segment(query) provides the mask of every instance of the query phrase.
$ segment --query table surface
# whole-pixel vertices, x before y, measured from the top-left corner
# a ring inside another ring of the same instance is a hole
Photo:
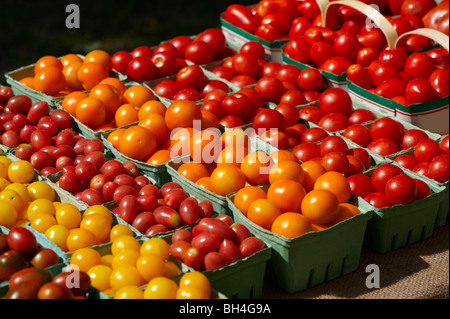
[[[435,228],[431,237],[421,241],[385,254],[378,254],[363,246],[358,269],[353,272],[297,293],[286,293],[267,281],[264,282],[262,299],[449,299],[449,225],[441,227]],[[380,281],[380,288],[366,288],[366,280],[371,273],[366,271],[366,265],[374,264],[379,267]]]

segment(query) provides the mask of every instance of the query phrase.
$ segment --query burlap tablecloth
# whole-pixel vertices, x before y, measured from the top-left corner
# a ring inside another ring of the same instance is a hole
[[[385,254],[378,254],[363,247],[358,269],[354,272],[297,293],[288,294],[266,281],[264,285],[262,298],[271,299],[449,299],[449,225],[435,229],[431,238]],[[379,267],[380,275],[380,288],[366,288],[366,278],[371,274],[365,270],[368,264],[374,264]]]

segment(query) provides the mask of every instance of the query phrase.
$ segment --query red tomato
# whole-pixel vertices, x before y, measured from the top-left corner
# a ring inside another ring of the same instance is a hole
[[[270,25],[259,25],[255,33],[256,36],[269,42],[273,42],[278,38],[279,34],[276,28]]]
[[[132,50],[130,54],[131,54],[132,58],[142,57],[145,58],[150,58],[153,54],[154,52],[152,48],[148,46],[139,46]]]
[[[182,36],[177,36],[173,38],[169,41],[176,49],[177,51],[176,55],[180,58],[184,58],[185,50],[185,48],[194,40],[189,37],[190,36],[180,35]]]
[[[352,124],[346,128],[343,134],[343,136],[349,139],[355,143],[363,147],[367,146],[371,140],[369,129],[365,126],[361,124]]]
[[[118,51],[111,56],[111,58],[113,69],[120,73],[125,74],[127,73],[127,67],[129,63],[132,59],[133,58],[131,54],[129,52],[125,51]]]
[[[399,127],[398,122],[393,119],[389,117],[385,117],[378,119],[373,122],[369,129],[372,140],[375,140],[381,138],[385,138],[389,139],[393,141],[397,144],[401,144],[400,143],[403,137],[401,128]]]
[[[376,87],[386,80],[393,78],[398,78],[399,76],[398,72],[396,70],[393,65],[385,63],[382,63],[378,61],[373,61],[368,67],[368,71],[372,79],[372,80]]]
[[[9,232],[7,236],[7,241],[10,248],[11,249],[20,253],[27,257],[31,256],[37,249],[38,247],[37,241],[33,233],[27,229],[23,227],[13,227]]]
[[[322,89],[325,83],[325,81],[323,75],[321,74],[319,70],[312,68],[308,68],[303,70],[298,74],[297,80],[296,82],[299,88],[303,91],[318,91]]]
[[[348,146],[346,142],[342,138],[338,136],[330,135],[323,139],[321,143],[320,144],[321,156],[324,156],[329,153],[334,152],[341,152],[345,154],[347,154],[348,150]]]
[[[436,96],[436,92],[433,87],[427,79],[421,78],[416,78],[408,82],[405,89],[405,95],[409,103],[413,104],[418,103],[422,103],[434,100]]]
[[[345,130],[348,126],[349,125],[347,117],[341,113],[331,113],[324,115],[320,121],[319,121],[318,125],[327,131],[332,132],[336,132],[338,131]]]
[[[392,207],[393,205],[392,203],[387,196],[384,192],[374,192],[369,194],[364,197],[364,200],[374,207],[379,209],[388,207]]]
[[[303,143],[308,142],[312,143],[321,141],[330,135],[323,129],[319,127],[311,127],[304,132],[301,138],[301,142]]]
[[[384,81],[376,87],[375,92],[378,95],[388,99],[392,99],[395,97],[400,96],[404,96],[406,91],[406,87],[407,85],[405,81],[401,79],[393,78]]]
[[[295,38],[293,39],[292,39],[285,45],[284,50],[287,56],[296,61],[303,63],[308,63],[310,60],[310,45],[305,38]]]
[[[259,71],[259,65],[256,59],[253,58],[250,54],[244,53],[237,53],[237,54],[233,56],[232,60],[233,68],[238,74],[247,75],[253,77],[255,77]]]
[[[379,55],[380,55],[380,51],[374,48],[370,47],[364,47],[357,52],[356,61],[357,64],[361,64],[364,67],[368,67],[372,61],[377,60]]]
[[[407,75],[412,79],[419,78],[423,78],[428,79],[431,74],[436,68],[434,63],[432,59],[422,52],[415,52],[408,57],[405,63],[404,70]]]
[[[336,171],[344,175],[344,176],[348,176],[348,175],[350,171],[350,164],[349,160],[345,154],[341,152],[330,152],[323,156],[321,162],[322,166],[328,171]]]
[[[305,17],[297,17],[292,21],[291,26],[289,30],[289,38],[293,38],[302,37],[307,29],[311,26],[311,22]]]
[[[447,69],[438,69],[434,71],[433,72],[428,79],[428,80],[436,93],[437,97],[441,98],[445,97],[449,95],[449,70]]]
[[[202,69],[199,65],[190,65],[185,67],[178,72],[175,80],[176,84],[179,89],[188,88],[192,88],[198,90],[202,88],[205,82],[205,75]]]
[[[225,37],[223,33],[220,29],[214,28],[209,28],[200,33],[195,37],[194,41],[200,41],[204,42],[209,45],[212,49],[214,54],[214,56],[219,56],[223,51],[225,49],[226,41]]]
[[[428,184],[421,180],[417,179],[413,179],[416,185],[416,187],[417,191],[415,200],[417,200],[425,198],[432,194],[432,192]]]
[[[367,90],[371,89],[373,87],[373,83],[371,77],[369,73],[363,65],[359,64],[353,64],[347,69],[346,73],[347,75],[347,79],[351,82]]]
[[[357,37],[354,33],[348,32],[343,32],[336,37],[333,44],[334,49],[337,55],[347,58],[350,61],[354,63],[356,60],[357,53],[361,45]]]
[[[281,34],[286,33],[289,29],[291,22],[289,18],[285,15],[281,13],[271,13],[262,17],[261,24],[264,25],[269,25],[277,29],[278,33]]]
[[[295,106],[288,104],[278,104],[275,108],[276,111],[280,112],[283,116],[285,120],[285,127],[289,127],[297,123],[299,119],[299,114]]]
[[[321,66],[324,62],[333,57],[337,55],[333,46],[333,45],[325,41],[317,41],[313,43],[312,42],[310,49],[310,56],[311,60],[315,66]]]
[[[414,156],[406,154],[405,154],[398,156],[395,160],[396,164],[397,163],[404,168],[408,169],[412,171],[417,165],[418,163]]]
[[[323,92],[319,101],[319,106],[324,114],[335,113],[340,113],[346,116],[349,116],[353,110],[352,105],[352,101],[348,93],[344,90],[340,88],[329,88]]]
[[[422,162],[418,164],[414,167],[413,172],[418,174],[424,176],[428,177],[428,171],[430,164],[430,162]]]
[[[196,64],[200,64],[201,65],[209,63],[213,61],[214,57],[214,52],[211,46],[204,42],[200,41],[194,41],[188,45],[185,49],[185,59],[190,61]]]
[[[440,143],[440,148],[443,153],[449,155],[449,135],[447,135],[443,137]]]
[[[350,115],[348,119],[349,120],[349,124],[360,124],[371,121],[375,120],[376,118],[375,114],[371,111],[366,109],[355,109]]]
[[[278,103],[281,97],[285,93],[285,89],[282,83],[278,78],[265,76],[260,79],[256,84],[255,90],[262,96],[265,101],[269,102]]]
[[[304,94],[300,91],[296,89],[292,89],[294,90],[289,90],[284,93],[281,97],[280,100],[280,104],[287,104],[295,107],[296,106],[302,105],[307,103],[307,101]]]
[[[411,203],[415,200],[417,192],[416,184],[413,179],[409,176],[405,174],[401,174],[396,176],[395,176],[388,180],[385,187],[385,192],[388,198],[394,205],[396,204],[403,205],[407,205]]]
[[[235,93],[224,98],[222,102],[222,106],[225,112],[225,115],[232,115],[240,117],[242,119],[246,118],[252,109],[253,108],[250,100],[245,94]]]
[[[409,129],[404,133],[400,146],[400,150],[404,150],[408,149],[417,145],[420,141],[428,138],[428,135],[423,131],[419,129]]]
[[[439,155],[432,159],[428,169],[428,177],[440,183],[444,183],[448,181],[449,179],[449,155],[443,154]]]
[[[275,110],[269,109],[261,109],[256,115],[253,120],[253,127],[255,131],[258,135],[267,130],[272,129],[276,129],[280,131],[284,131],[286,127],[286,122],[283,115],[279,112]]]
[[[434,7],[436,6],[436,2],[432,0],[405,0],[400,8],[400,15],[404,16],[407,15],[416,15],[421,18],[430,10]]]
[[[435,157],[439,155],[441,151],[440,150],[439,143],[429,138],[422,140],[418,142],[414,150],[414,156],[419,163],[422,162],[431,162]]]
[[[319,70],[328,72],[332,73],[336,75],[340,75],[344,73],[352,63],[351,61],[344,57],[336,56],[326,60],[319,68]]]
[[[154,64],[148,59],[143,57],[136,57],[131,60],[128,65],[126,73],[130,78],[132,80],[140,83],[145,82],[151,80],[155,77],[156,73],[156,68]]]
[[[392,140],[388,138],[377,138],[379,139],[372,140],[367,146],[368,149],[372,152],[378,155],[383,156],[387,156],[399,152],[398,147],[396,143]]]
[[[292,151],[292,152],[297,158],[299,161],[304,162],[308,161],[315,158],[321,158],[320,147],[318,144],[314,143],[306,142],[307,143],[301,142],[303,143],[296,145]]]
[[[260,59],[264,59],[265,55],[265,51],[264,48],[260,42],[254,41],[249,41],[244,44],[240,49],[240,53],[243,53],[248,54],[257,60]]]
[[[355,174],[348,177],[347,177],[350,187],[352,193],[363,198],[364,198],[369,194],[375,192],[375,190],[372,185],[371,178],[366,175],[362,174]]]
[[[383,50],[386,45],[386,40],[385,36],[382,31],[376,28],[373,28],[369,30],[371,31],[366,32],[362,32],[357,35],[359,42],[365,47],[370,47],[375,49],[379,51]]]
[[[301,71],[299,67],[293,65],[288,64],[284,65],[283,65],[276,70],[275,72],[275,76],[283,82],[288,82],[297,85],[297,83],[298,77]]]
[[[395,165],[391,164],[383,164],[376,168],[373,172],[371,178],[372,184],[375,190],[380,192],[384,192],[386,185],[387,182],[393,177],[399,175],[404,174],[402,169],[399,167]]]
[[[308,106],[301,108],[299,111],[299,117],[304,120],[311,122],[317,125],[321,119],[324,115],[324,114],[319,107],[315,106]]]

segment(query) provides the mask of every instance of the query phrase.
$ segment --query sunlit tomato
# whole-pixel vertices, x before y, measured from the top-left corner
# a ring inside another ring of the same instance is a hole
[[[302,70],[298,76],[297,83],[299,88],[303,91],[309,91],[320,90],[323,88],[324,84],[324,78],[322,74],[316,69],[311,68],[307,68],[307,69]]]
[[[403,172],[401,168],[395,165],[389,164],[383,164],[378,167],[378,168],[374,170],[371,177],[372,183],[373,186],[375,190],[380,192],[384,192],[386,184],[391,178],[398,175],[403,174]]]
[[[449,70],[447,69],[438,69],[434,71],[433,72],[428,79],[428,80],[436,93],[438,97],[442,98],[449,95]]]
[[[272,77],[262,77],[257,83],[255,88],[258,93],[262,96],[265,101],[269,102],[278,103],[281,97],[285,93],[285,89],[282,83],[278,78]]]
[[[141,57],[134,58],[128,63],[126,73],[132,80],[140,83],[152,80],[156,74],[156,68],[154,64],[150,59]]]
[[[320,151],[320,147],[318,144],[309,142],[301,142],[303,143],[299,144],[293,148],[292,153],[296,156],[299,161],[304,162],[317,158],[321,157]]]
[[[380,30],[376,28],[373,28],[369,30],[371,31],[366,32],[362,32],[358,34],[357,35],[359,42],[365,47],[369,47],[377,49],[379,51],[383,50],[386,44],[386,39],[384,34]]]
[[[416,78],[408,82],[405,89],[405,95],[407,99],[411,104],[418,103],[422,103],[430,101],[435,99],[436,93],[433,87],[427,79],[421,78]]]
[[[359,64],[352,64],[347,70],[347,79],[353,83],[367,90],[371,89],[373,87],[373,83],[370,76],[369,72],[365,69],[363,65]]]
[[[443,153],[449,155],[449,135],[445,135],[441,140],[439,146],[440,144],[440,148]]]
[[[414,156],[416,160],[420,163],[421,162],[426,162],[430,163],[434,158],[440,154],[440,150],[439,143],[436,141],[429,138],[426,138],[417,143],[414,149]]]
[[[340,203],[349,202],[351,195],[351,191],[350,186],[348,181],[344,175],[338,172],[334,171],[328,171],[318,177],[314,185],[314,189],[323,189],[332,191],[337,197]]]
[[[373,140],[380,138],[387,138],[393,140],[397,144],[399,144],[403,137],[401,129],[397,121],[396,121],[391,118],[387,117],[383,117],[374,121],[371,125],[369,131],[370,131],[370,135]]]
[[[387,196],[384,191],[380,192],[374,192],[369,194],[364,197],[364,200],[376,208],[381,208],[392,207],[393,203],[391,202]]]
[[[405,174],[402,174],[395,176],[388,180],[385,187],[385,191],[386,195],[390,201],[394,204],[406,205],[411,203],[415,200],[417,192],[416,184],[413,179],[409,176]]]
[[[64,89],[66,81],[63,72],[58,68],[53,66],[49,66],[41,70],[35,75],[34,80],[34,89],[45,94],[50,95],[54,95]]]
[[[428,57],[425,53],[421,52],[415,52],[408,57],[405,63],[404,70],[407,75],[412,79],[419,78],[423,78],[427,79],[435,69],[435,66],[433,62],[430,57]]]
[[[319,68],[319,70],[329,72],[336,75],[340,75],[344,73],[352,63],[351,61],[346,58],[338,56],[336,56],[326,60]]]
[[[261,109],[256,115],[253,120],[253,127],[256,133],[257,134],[261,134],[265,131],[272,129],[276,129],[280,131],[284,131],[286,127],[286,122],[284,116],[279,112],[275,110],[271,109]]]
[[[364,67],[368,67],[372,61],[377,60],[378,57],[380,53],[381,52],[376,49],[371,47],[364,47],[357,52],[356,59],[356,63],[361,65]]]
[[[329,88],[322,93],[319,103],[320,108],[324,114],[335,113],[340,113],[347,116],[353,111],[352,106],[352,102],[349,95],[343,89],[337,88]]]
[[[367,149],[374,153],[379,155],[382,156],[387,156],[398,152],[398,147],[396,143],[392,140],[388,138],[378,138],[373,140],[367,145]]]
[[[417,129],[408,129],[404,134],[401,142],[400,147],[401,150],[405,150],[410,148],[416,146],[420,141],[428,138],[428,136],[423,130]]]
[[[376,60],[377,61],[372,61],[370,65],[368,67],[368,71],[375,86],[379,85],[386,80],[393,78],[398,78],[399,76],[397,71],[393,65],[385,63],[382,63]]]
[[[320,120],[324,115],[324,114],[319,107],[311,105],[311,106],[302,107],[299,111],[299,117],[304,120],[311,122],[315,124],[318,124]]]
[[[312,223],[317,224],[324,224],[330,222],[336,218],[339,211],[339,203],[338,199],[334,193],[328,190],[322,189],[315,189],[306,194],[303,201],[301,205],[301,211],[303,215],[309,219]]]
[[[336,37],[333,43],[334,49],[337,55],[344,57],[353,62],[356,62],[356,57],[357,53],[360,48],[360,44],[357,37],[354,33],[348,32],[343,32]]]
[[[369,194],[375,191],[372,185],[371,178],[366,175],[362,174],[354,174],[354,175],[347,177],[352,193],[363,198]]]
[[[237,191],[245,186],[245,176],[243,172],[239,168],[232,164],[225,164],[219,166],[212,172],[210,178],[212,191],[221,196],[225,196],[230,193]]]
[[[369,131],[369,129],[365,126],[361,124],[352,124],[346,128],[343,134],[343,136],[349,139],[355,143],[363,147],[367,146],[371,139]]]
[[[118,148],[119,151],[126,156],[136,159],[136,160],[145,161],[153,154],[156,149],[157,143],[155,135],[151,132],[143,127],[137,125],[129,127],[120,137]]]
[[[335,151],[334,151],[324,155],[321,160],[321,163],[327,171],[335,171],[340,173],[346,176],[348,176],[350,171],[350,164],[349,160],[345,154],[341,152]]]
[[[308,63],[310,59],[310,45],[306,39],[302,38],[294,38],[289,41],[284,48],[284,53],[292,59],[301,63]]]
[[[335,132],[339,131],[344,130],[348,127],[349,123],[348,124],[348,119],[344,114],[340,113],[330,113],[325,115],[324,115],[319,122],[318,125],[327,131],[331,132]]]
[[[185,59],[199,65],[206,64],[212,61],[213,61],[214,56],[214,52],[211,46],[204,42],[200,41],[194,41],[185,47]]]
[[[249,114],[253,107],[250,100],[247,95],[238,93],[233,94],[229,95],[223,99],[222,104],[223,110],[224,108],[225,115],[232,115],[240,117],[241,119],[245,119]]]
[[[179,89],[188,88],[192,88],[198,90],[204,85],[205,81],[205,76],[203,70],[197,65],[190,65],[185,67],[178,72],[176,76],[176,84]]]
[[[412,171],[417,165],[418,163],[414,156],[406,154],[405,154],[398,156],[395,160],[395,162],[399,164],[401,166]]]
[[[191,127],[195,124],[193,122],[196,120],[201,121],[202,116],[201,111],[199,106],[194,103],[190,101],[184,100],[180,100],[174,102],[168,107],[165,116],[166,125],[170,131],[178,127]]]
[[[428,170],[428,177],[440,183],[444,183],[448,181],[449,179],[449,157],[447,154],[443,154],[437,156],[431,160]]]

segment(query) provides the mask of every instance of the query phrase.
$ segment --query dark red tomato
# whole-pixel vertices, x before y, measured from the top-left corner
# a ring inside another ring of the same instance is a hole
[[[377,60],[380,53],[380,51],[374,48],[370,47],[364,47],[357,52],[356,59],[356,64],[360,64],[364,67],[368,67],[372,61]]]
[[[374,61],[368,66],[368,71],[372,79],[373,83],[377,86],[381,84],[383,82],[388,79],[394,78],[398,78],[400,76],[399,75],[395,68],[390,64],[382,63],[378,61]]]
[[[445,97],[449,95],[449,70],[447,69],[438,69],[434,71],[433,72],[428,79],[428,80],[436,93],[437,97],[441,98]]]
[[[228,115],[229,116],[225,116],[219,121],[220,125],[224,126],[226,128],[231,128],[243,126],[245,124],[243,120],[239,117],[238,116]]]
[[[36,238],[33,233],[29,230],[23,227],[13,227],[9,232],[7,236],[8,244],[11,249],[16,251],[22,254],[27,257],[28,257],[35,253],[38,247]]]
[[[302,143],[312,143],[321,141],[330,135],[323,129],[319,127],[312,127],[308,129],[303,133],[301,140]]]
[[[128,64],[126,73],[129,78],[133,81],[141,83],[152,80],[156,74],[156,67],[148,58],[138,57],[132,59]]]
[[[443,137],[439,144],[441,152],[444,154],[450,155],[449,154],[449,135],[447,135]]]
[[[262,134],[265,131],[271,129],[276,129],[280,131],[284,131],[286,127],[286,122],[283,115],[279,112],[275,110],[271,109],[261,109],[256,115],[253,120],[253,127],[255,131],[258,135]]]
[[[125,51],[118,51],[111,56],[111,58],[113,69],[120,73],[125,74],[127,73],[127,67],[129,63],[132,59],[133,58],[131,54],[129,52]]]
[[[320,121],[319,121],[318,125],[324,129],[329,132],[335,132],[343,130],[345,130],[348,126],[349,125],[347,117],[341,113],[331,113],[324,115]]]
[[[370,168],[372,165],[372,159],[370,155],[367,150],[362,148],[356,147],[357,148],[353,148],[349,149],[348,154],[353,156],[361,160],[363,163],[366,170]]]
[[[232,83],[232,84],[240,88],[242,88],[256,84],[256,80],[252,77],[248,75],[238,75],[234,77],[229,81]]]
[[[205,64],[212,62],[214,58],[214,52],[212,48],[207,43],[200,41],[194,41],[188,45],[185,49],[185,59],[190,61],[196,64],[202,65]]]
[[[202,88],[205,82],[205,75],[202,69],[199,65],[190,65],[185,67],[178,72],[176,76],[176,81],[175,79],[176,84],[179,89],[188,88],[192,88],[198,90]]]
[[[405,72],[411,79],[420,78],[428,79],[431,74],[436,68],[434,63],[432,59],[422,52],[415,52],[408,57],[405,63],[404,70]]]
[[[14,287],[22,282],[26,282],[29,281],[34,282],[40,285],[42,285],[51,281],[53,277],[52,273],[48,269],[42,268],[28,267],[18,271],[12,275],[9,281],[9,287],[10,289]]]
[[[406,87],[407,84],[404,80],[395,78],[391,78],[384,81],[379,85],[376,87],[375,92],[378,95],[388,99],[392,99],[395,97],[399,96],[403,96],[405,95]]]
[[[0,255],[0,279],[2,282],[7,281],[16,273],[21,270],[29,267],[29,263],[25,257],[20,253],[14,250],[7,250]]]
[[[350,115],[348,119],[349,120],[349,124],[360,124],[371,121],[375,120],[376,118],[375,114],[371,111],[366,109],[355,109]]]
[[[415,200],[417,192],[416,184],[413,179],[409,176],[405,174],[401,174],[393,177],[387,181],[385,188],[385,192],[388,198],[394,205],[398,204],[399,205],[407,205],[411,203]]]
[[[370,31],[366,32],[359,33],[357,36],[360,43],[365,47],[370,47],[378,50],[379,51],[383,50],[386,45],[386,39],[384,34],[379,29],[373,28]]]
[[[175,80],[168,80],[163,80],[157,83],[153,88],[153,89],[158,96],[166,98],[172,101],[174,96],[180,89],[177,84]]]
[[[414,156],[408,154],[404,154],[399,156],[395,159],[396,164],[397,163],[404,168],[408,169],[412,171],[416,166],[418,163]]]
[[[153,54],[153,50],[151,47],[147,46],[139,46],[132,50],[130,54],[131,54],[132,58],[142,57],[145,58],[150,58]]]
[[[436,93],[429,81],[423,78],[416,78],[410,81],[409,81],[405,89],[405,95],[409,103],[413,104],[418,103],[422,103],[430,101],[435,99]]]
[[[291,26],[289,30],[289,38],[295,38],[304,36],[306,30],[311,26],[311,22],[306,17],[302,16],[303,17],[298,17],[293,20],[291,24]]]
[[[403,42],[403,40],[398,43],[398,46],[403,48],[409,53],[418,52],[416,51],[424,50],[433,46],[435,44],[432,40],[425,36],[412,34],[407,37]]]
[[[319,101],[319,106],[323,113],[326,114],[335,113],[339,113],[344,115],[349,116],[353,110],[352,105],[352,101],[349,95],[344,89],[338,88],[333,87],[328,89],[323,92]]]
[[[223,51],[225,49],[226,41],[225,37],[223,33],[220,29],[214,28],[209,28],[200,33],[195,37],[194,41],[200,41],[204,42],[209,45],[212,49],[214,54],[214,56],[219,56]]]
[[[353,62],[356,62],[356,57],[361,45],[357,37],[354,33],[349,32],[345,32],[338,35],[335,39],[333,45],[335,51],[338,56],[344,57]]]
[[[293,148],[292,153],[296,156],[299,161],[304,162],[316,158],[321,158],[320,150],[320,146],[318,145],[319,144],[306,142],[307,143],[301,142],[303,143],[299,144]]]
[[[168,52],[174,54],[176,57],[177,51],[177,49],[169,42],[166,42],[158,44],[154,50],[154,54],[161,52]]]
[[[443,65],[447,67],[448,67],[449,63],[449,54],[445,49],[441,48],[435,48],[426,52],[427,56],[431,58],[435,65]]]
[[[253,57],[253,58],[257,60],[260,59],[264,59],[265,55],[265,51],[264,48],[260,42],[254,41],[249,41],[244,44],[240,49],[240,53],[244,53],[249,55]]]
[[[86,272],[77,270],[67,270],[69,271],[64,271],[57,274],[52,280],[53,283],[61,285],[68,288],[76,296],[83,296],[87,294],[91,288],[91,280],[89,276]],[[79,285],[69,285],[72,287],[68,287],[68,283],[70,282],[70,278],[77,278],[79,281]]]
[[[348,176],[348,175],[350,171],[350,165],[349,160],[345,154],[341,152],[331,152],[322,157],[321,163],[324,168],[328,171],[336,171],[344,175],[344,176]]]
[[[224,19],[234,25],[245,30],[246,31],[253,34],[255,33],[259,23],[256,18],[252,14],[251,10],[244,5],[238,4],[234,4],[227,7],[224,14]]]
[[[399,127],[398,122],[393,119],[389,117],[384,117],[376,120],[372,123],[369,130],[372,140],[383,138],[391,139],[393,141],[397,144],[401,144],[400,143],[403,137],[401,128]]]
[[[429,166],[428,171],[428,177],[440,183],[444,183],[448,181],[449,179],[449,155],[445,154],[441,154],[443,155],[439,155],[432,159]]]
[[[419,163],[422,162],[431,162],[435,157],[439,155],[441,151],[440,150],[439,143],[436,141],[429,138],[422,140],[418,142],[414,150],[414,156]]]
[[[341,152],[345,154],[347,154],[348,150],[348,146],[346,142],[339,136],[330,135],[323,139],[320,145],[321,152],[321,156],[323,156],[331,152]]]
[[[363,147],[367,146],[371,140],[369,129],[365,126],[361,124],[352,124],[347,127],[342,135],[357,144]]]
[[[308,68],[303,70],[298,74],[296,81],[296,82],[299,88],[303,91],[317,91],[321,90],[324,86],[325,82],[324,78],[320,71],[314,68]]]
[[[233,69],[222,66],[217,66],[219,67],[214,68],[212,72],[214,74],[218,77],[229,81],[239,74]]]
[[[304,94],[300,91],[296,89],[292,89],[294,90],[289,90],[284,93],[281,97],[280,100],[280,104],[287,104],[293,106],[297,106],[302,105],[307,103],[307,101]]]
[[[436,2],[432,0],[405,0],[400,8],[400,15],[404,16],[407,15],[416,15],[421,18],[430,10],[434,7],[436,6]]]
[[[299,119],[299,115],[297,110],[294,105],[280,103],[274,109],[282,114],[285,120],[286,125],[284,126],[289,127],[297,123]]]
[[[350,187],[352,193],[363,198],[364,198],[369,194],[375,192],[375,191],[372,185],[371,180],[367,175],[361,174],[353,174],[355,175],[348,176],[347,179],[349,183]]]
[[[386,63],[391,65],[399,72],[404,69],[403,68],[404,66],[408,57],[408,54],[405,49],[401,48],[397,48],[391,49],[392,48],[387,48],[382,51],[381,52],[378,58],[378,61],[382,63]]]
[[[432,193],[431,189],[430,188],[427,183],[419,179],[415,179],[416,178],[413,179],[416,185],[417,193],[416,191],[416,196],[415,200],[419,200],[427,197],[431,195]]]
[[[255,90],[262,96],[265,101],[269,102],[278,103],[281,97],[286,91],[282,82],[278,78],[265,76],[260,79],[256,84]]]
[[[352,13],[348,14],[347,14],[345,18],[343,18],[342,26],[340,30],[340,31],[345,32],[350,32],[356,35],[357,34],[359,33],[365,21],[365,17],[357,13],[354,14]],[[342,6],[343,9],[346,6]]]
[[[410,148],[416,146],[420,141],[428,138],[428,136],[423,130],[417,129],[409,129],[404,133],[400,147],[401,150],[405,150]]]
[[[387,182],[393,177],[399,175],[404,174],[403,170],[399,167],[395,165],[391,164],[383,164],[376,168],[373,172],[371,178],[372,184],[375,190],[377,191],[384,192],[386,185]]]
[[[253,77],[258,73],[259,69],[259,65],[256,59],[255,59],[250,55],[246,53],[236,53],[238,54],[234,55],[232,59],[233,69],[239,74],[247,75]]]
[[[173,38],[169,41],[177,50],[177,57],[182,58],[184,58],[184,55],[186,47],[194,40],[189,37],[190,36],[180,35],[182,36],[177,36]]]
[[[168,76],[174,74],[178,71],[177,59],[175,53],[167,52],[157,52],[150,59],[155,66],[157,71],[157,77],[163,77]]]
[[[348,175],[349,176],[356,174],[362,174],[366,169],[366,168],[363,162],[358,158],[352,155],[346,155],[349,162],[350,168]]]
[[[242,119],[246,118],[252,109],[253,107],[249,98],[245,94],[235,93],[224,98],[222,102],[222,106],[224,110],[225,115],[234,115],[239,117]]]
[[[55,265],[61,261],[55,251],[49,248],[39,248],[33,255],[30,261],[31,265],[37,268],[47,268],[52,266]]]
[[[398,152],[399,150],[397,144],[392,140],[388,138],[377,138],[379,139],[372,140],[367,146],[368,149],[372,152],[378,155],[383,156],[387,156]]]
[[[364,197],[364,200],[374,207],[379,209],[393,206],[393,204],[386,195],[383,190],[382,192],[374,192],[369,194]]]
[[[333,45],[325,41],[317,41],[313,43],[312,42],[310,49],[310,58],[313,63],[314,66],[321,66],[324,62],[333,57],[337,55],[333,46]]]
[[[310,105],[312,106],[307,106],[300,109],[299,112],[299,117],[304,120],[311,122],[317,125],[321,119],[325,114],[323,113],[319,107],[314,106]]]
[[[39,290],[40,289],[40,285],[34,282],[21,282],[13,287],[12,289],[9,289],[5,297],[5,299],[19,299],[21,300],[30,299],[32,300],[37,299]]]
[[[372,88],[373,88],[374,84],[373,83],[370,75],[366,68],[363,65],[359,64],[352,64],[347,70],[346,72],[348,81],[349,81],[364,89],[368,90]]]
[[[258,37],[269,42],[273,42],[277,39],[279,35],[278,30],[274,27],[270,25],[259,25],[259,26],[254,34]]]
[[[352,63],[351,61],[346,58],[337,56],[336,56],[326,60],[319,68],[319,70],[329,72],[336,75],[342,75],[348,68]]]
[[[285,45],[284,50],[287,56],[296,61],[303,63],[308,63],[310,60],[310,45],[306,39],[304,38],[296,38],[292,39]]]

